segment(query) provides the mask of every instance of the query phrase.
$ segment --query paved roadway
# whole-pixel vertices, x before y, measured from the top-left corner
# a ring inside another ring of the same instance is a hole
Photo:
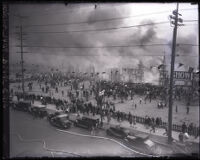
[[[43,156],[54,157],[59,156],[57,157],[82,156],[122,156],[128,157],[141,156],[112,141],[102,139],[73,135],[63,132],[58,131],[54,127],[50,125],[46,119],[34,119],[30,114],[19,111],[13,111],[11,108],[10,115],[10,157],[22,157],[26,156],[31,157],[39,157]],[[77,128],[73,128],[75,129],[69,131],[77,132],[83,134],[91,134],[86,130]]]

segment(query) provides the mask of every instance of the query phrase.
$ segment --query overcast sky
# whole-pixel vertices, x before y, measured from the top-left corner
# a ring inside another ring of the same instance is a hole
[[[10,63],[13,64],[19,63],[20,55],[20,48],[14,47],[21,43],[13,33],[20,30],[14,27],[20,24],[19,18],[17,18],[13,15],[17,15],[28,16],[22,21],[23,31],[28,34],[24,37],[23,45],[28,46],[41,46],[60,47],[60,48],[30,47],[25,47],[24,51],[29,53],[24,53],[24,57],[26,64],[42,64],[47,67],[52,66],[65,70],[69,64],[77,66],[84,71],[87,66],[94,65],[97,71],[106,71],[107,68],[114,67],[136,67],[141,60],[145,67],[145,78],[149,81],[153,81],[158,79],[158,71],[156,68],[149,70],[150,66],[158,66],[162,61],[165,52],[167,64],[169,69],[171,49],[170,45],[172,40],[173,29],[170,25],[169,16],[176,7],[176,3],[105,3],[98,3],[96,9],[94,4],[90,3],[76,4],[70,4],[66,5],[61,3],[37,4],[30,4],[11,4],[9,10],[10,52]],[[182,16],[184,26],[178,27],[177,39],[177,43],[198,45],[198,21],[192,21],[188,22],[188,20],[198,20],[198,6],[187,3],[179,3],[179,12]],[[178,68],[178,70],[186,70],[189,66],[197,68],[198,62],[198,46],[182,45],[177,48],[177,52],[180,56],[176,58],[176,64],[183,63],[183,67]],[[103,48],[62,48],[63,47],[78,47],[111,46],[117,46],[145,44],[159,44],[167,44],[169,45],[156,46]],[[135,27],[130,26],[153,23],[158,23],[165,22],[167,23]],[[35,32],[53,32],[82,31],[83,32],[51,33],[32,33]],[[114,28],[121,28],[117,29],[100,31],[83,31],[86,30],[96,30]],[[75,23],[77,22],[87,22],[83,23],[67,25],[67,23]]]

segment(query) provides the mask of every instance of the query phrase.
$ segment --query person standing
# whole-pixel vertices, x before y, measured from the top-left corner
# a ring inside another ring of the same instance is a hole
[[[133,119],[132,115],[130,115],[129,119],[130,127],[132,127]]]
[[[176,104],[176,111],[175,109],[176,113],[178,113],[178,108]]]
[[[150,134],[153,130],[153,133],[155,133],[155,122],[154,124],[152,120],[151,123],[151,127]]]
[[[93,125],[92,124],[91,131],[91,135],[94,135],[95,133],[95,129]]]
[[[111,118],[111,117],[110,113],[108,113],[107,118],[107,122],[109,125]]]
[[[182,125],[182,132],[185,133],[186,131],[187,125],[186,127],[185,121]]]
[[[139,102],[141,105],[142,101],[142,98],[140,98]]]
[[[134,116],[132,116],[133,122],[133,129],[135,124],[136,126],[136,117]]]
[[[164,131],[163,135],[168,135],[168,129],[166,125],[165,128],[165,133]]]
[[[187,114],[189,114],[189,106],[187,106]]]

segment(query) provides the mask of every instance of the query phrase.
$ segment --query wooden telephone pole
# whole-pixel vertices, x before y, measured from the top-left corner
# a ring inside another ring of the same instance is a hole
[[[174,82],[173,84],[174,80],[174,65],[175,61],[176,45],[177,29],[178,24],[179,26],[178,22],[181,22],[182,24],[182,19],[178,18],[178,14],[179,15],[181,16],[182,15],[178,13],[178,9],[179,5],[177,2],[177,6],[176,10],[173,11],[173,15],[175,16],[170,15],[170,18],[174,20],[175,21],[170,21],[172,22],[170,23],[174,25],[173,36],[172,50],[171,59],[171,65],[170,80],[169,97],[169,103],[168,120],[168,143],[172,143],[173,140],[172,135],[172,119],[173,103],[173,88]]]
[[[21,75],[22,89],[23,99],[25,95],[24,80],[24,70],[25,72],[24,65],[24,53],[28,53],[29,52],[24,52],[23,47],[23,42],[24,38],[23,40],[23,35],[25,35],[23,32],[22,22],[22,18],[26,18],[19,15],[15,16],[18,17],[20,20],[20,26],[18,26],[16,27],[20,29],[19,33],[18,31],[20,38],[19,36],[20,41],[20,45],[16,47],[20,47],[20,52],[17,53],[21,53],[21,58],[20,62],[21,66]]]

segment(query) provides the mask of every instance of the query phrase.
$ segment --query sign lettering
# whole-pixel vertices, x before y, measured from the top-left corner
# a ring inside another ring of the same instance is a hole
[[[175,71],[174,74],[174,79],[185,80],[191,80],[191,76],[192,78],[191,73],[182,71]]]

